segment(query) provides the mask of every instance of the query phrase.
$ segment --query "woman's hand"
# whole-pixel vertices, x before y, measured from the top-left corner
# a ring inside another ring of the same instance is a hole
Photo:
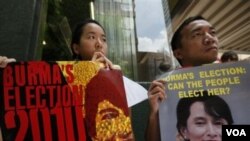
[[[96,61],[100,63],[104,64],[104,68],[110,69],[114,69],[112,62],[101,52],[95,52],[93,56],[91,61]]]
[[[0,68],[5,68],[6,67],[8,63],[15,62],[17,61],[13,58],[8,58],[5,56],[0,56]]]

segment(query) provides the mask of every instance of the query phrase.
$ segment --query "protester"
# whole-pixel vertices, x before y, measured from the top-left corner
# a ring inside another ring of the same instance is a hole
[[[173,53],[175,57],[183,68],[188,67],[200,66],[206,64],[213,63],[217,59],[218,51],[218,39],[216,35],[216,31],[214,27],[205,19],[201,16],[196,16],[194,17],[190,17],[184,21],[176,31],[173,36],[171,43]],[[163,85],[159,84],[155,88],[153,83],[152,86],[156,89],[152,90],[150,88],[148,93],[150,108],[149,119],[145,135],[146,141],[160,141],[159,115],[159,102],[166,98],[165,90]],[[155,83],[157,82],[152,82]]]
[[[98,22],[94,20],[89,19],[79,24],[78,24],[75,29],[73,33],[71,46],[73,54],[73,58],[76,60],[93,61],[95,61],[100,62],[104,64],[104,68],[109,69],[115,69],[115,68],[111,61],[106,57],[108,48],[106,40],[105,30],[104,29]],[[124,76],[125,77],[123,77],[125,90],[127,98],[128,106],[130,107],[142,101],[143,100],[147,99],[147,91],[138,84],[130,80]]]
[[[230,62],[234,62],[239,60],[238,55],[236,52],[232,51],[227,51],[223,53],[220,60],[221,60],[222,63]]]
[[[105,68],[108,69],[116,69],[118,65],[113,65],[111,61],[107,58],[108,46],[106,40],[106,36],[104,28],[97,21],[90,19],[88,19],[78,24],[77,24],[72,36],[71,46],[73,54],[73,58],[76,60],[93,61],[95,61],[103,63]],[[123,79],[128,102],[128,106],[130,107],[147,98],[147,91],[140,85],[124,76]]]
[[[115,65],[106,57],[108,48],[106,40],[106,37],[104,28],[96,21],[91,19],[87,19],[77,25],[73,33],[72,38],[71,47],[73,55],[74,60],[91,61],[99,62],[104,65],[102,66],[106,69],[108,70],[117,69],[121,69],[116,65]],[[128,106],[130,107],[146,99],[147,99],[147,90],[137,83],[124,76],[123,77],[124,85],[127,101]],[[0,60],[0,65],[4,67],[6,66],[8,62],[12,61],[12,59],[9,59],[5,57],[1,57]],[[128,122],[125,123],[128,124]]]
[[[122,69],[117,65],[115,65],[106,57],[108,48],[106,40],[106,37],[104,28],[97,21],[90,19],[88,19],[78,24],[75,29],[72,36],[71,47],[73,55],[73,59],[76,60],[90,61],[94,61],[102,63],[104,68],[109,69]],[[147,99],[147,93],[146,89],[137,83],[124,76],[125,77],[123,77],[125,90],[127,95],[128,105],[130,107],[146,99]],[[8,58],[5,56],[0,56],[0,68],[4,68],[8,63],[17,61],[13,58]]]

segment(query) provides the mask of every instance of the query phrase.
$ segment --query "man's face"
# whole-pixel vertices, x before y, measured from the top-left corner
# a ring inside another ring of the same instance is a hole
[[[175,57],[181,60],[183,66],[197,66],[214,62],[217,58],[218,52],[218,39],[216,35],[215,29],[211,26],[211,24],[204,20],[195,20],[187,25],[181,32],[181,47],[174,51]]]

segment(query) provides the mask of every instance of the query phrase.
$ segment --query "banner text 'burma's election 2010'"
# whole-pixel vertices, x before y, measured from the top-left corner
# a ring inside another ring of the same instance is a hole
[[[0,70],[0,102],[1,104],[0,115],[2,138],[6,141],[58,141],[85,141],[87,135],[94,140],[99,140],[111,138],[115,138],[119,129],[109,129],[111,125],[107,124],[110,120],[114,121],[119,120],[127,120],[120,123],[123,128],[119,128],[121,133],[132,131],[128,114],[127,104],[123,84],[121,71],[115,70],[106,71],[100,68],[99,64],[92,62],[86,62],[82,61],[78,62],[70,61],[48,62],[42,61],[31,61],[29,62],[17,62],[9,64],[6,68]],[[104,112],[109,108],[114,113],[110,116]],[[102,128],[108,129],[103,132]],[[107,119],[105,116],[109,116]]]

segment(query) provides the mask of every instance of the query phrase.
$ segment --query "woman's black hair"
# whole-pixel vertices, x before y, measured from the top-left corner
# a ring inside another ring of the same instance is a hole
[[[182,135],[181,133],[181,129],[183,129],[183,127],[187,127],[187,121],[190,115],[190,108],[193,103],[198,102],[203,102],[206,113],[208,113],[208,114],[216,119],[218,119],[222,118],[226,120],[229,125],[233,124],[233,118],[229,107],[225,100],[224,100],[220,97],[215,95],[211,96],[209,96],[207,91],[203,91],[203,96],[196,97],[190,98],[184,98],[180,99],[177,105],[177,111],[176,109],[177,119],[177,126],[176,124],[179,133]]]
[[[100,23],[95,20],[91,19],[87,19],[82,22],[78,23],[74,29],[73,33],[72,34],[71,44],[71,48],[73,55],[73,59],[77,59],[78,57],[77,53],[76,55],[73,49],[73,44],[78,44],[80,43],[80,39],[83,32],[84,28],[87,24],[92,23],[99,25],[103,30],[105,32],[104,28],[103,27]]]

